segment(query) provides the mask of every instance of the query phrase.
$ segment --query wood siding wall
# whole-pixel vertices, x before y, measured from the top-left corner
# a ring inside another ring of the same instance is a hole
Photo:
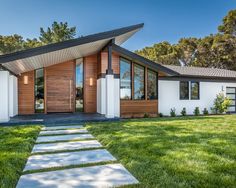
[[[96,113],[97,109],[97,69],[98,58],[96,53],[96,55],[94,55],[88,56],[84,58],[84,112],[89,113]],[[90,82],[92,82],[92,85],[90,85]]]
[[[62,63],[48,67],[45,68],[45,72],[46,98],[46,112],[74,112],[75,110],[75,62],[74,60]]]
[[[128,117],[144,117],[145,112],[146,113],[151,116],[153,117],[157,116],[158,110],[158,100],[121,100],[121,110],[120,108],[121,113],[121,117],[127,118]]]
[[[34,114],[35,110],[34,105],[35,105],[34,100],[34,71],[29,71],[31,72],[28,72],[21,74],[22,75],[18,77],[18,108],[19,114],[23,114],[21,115],[28,114]],[[28,84],[24,84],[24,76],[28,76]]]

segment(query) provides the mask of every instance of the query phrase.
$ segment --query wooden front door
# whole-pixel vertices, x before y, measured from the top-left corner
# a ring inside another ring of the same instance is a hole
[[[46,86],[46,104],[47,112],[74,112],[75,106],[75,98],[74,91],[75,93],[74,83],[75,69],[75,65],[74,61],[70,61],[70,62],[61,63],[53,66],[47,67],[45,72],[46,72],[45,76]]]

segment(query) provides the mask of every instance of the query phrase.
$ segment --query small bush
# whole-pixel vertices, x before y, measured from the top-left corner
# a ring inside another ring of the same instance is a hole
[[[183,116],[186,116],[186,108],[183,108],[181,112],[182,117]]]
[[[203,113],[204,115],[208,115],[209,113],[207,109],[208,108],[204,108]]]
[[[213,113],[217,114],[219,113],[221,114],[227,111],[227,109],[231,104],[231,100],[229,98],[225,97],[223,93],[220,93],[216,95],[216,97],[214,101],[214,105],[212,109]]]
[[[144,116],[144,118],[149,118],[151,116],[147,113],[145,113]]]
[[[194,111],[194,115],[197,116],[201,115],[200,114],[200,112],[199,107],[196,107]]]
[[[170,115],[172,117],[176,117],[176,109],[175,108],[171,108]]]
[[[163,117],[163,114],[161,113],[159,113],[159,117]]]

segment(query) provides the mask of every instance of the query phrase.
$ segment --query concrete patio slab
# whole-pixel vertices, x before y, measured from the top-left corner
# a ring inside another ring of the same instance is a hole
[[[83,128],[83,126],[81,125],[69,125],[67,126],[53,126],[43,127],[42,130],[59,130],[68,129]]]
[[[48,142],[63,141],[69,141],[81,139],[86,139],[95,138],[90,134],[75,134],[71,135],[66,135],[50,136],[39,136],[36,141],[36,143],[43,142]]]
[[[53,135],[66,134],[70,134],[81,133],[85,133],[89,132],[85,129],[70,129],[66,130],[52,130],[42,131],[38,134],[41,135]]]
[[[63,142],[54,143],[38,144],[34,145],[32,152],[33,153],[50,152],[66,150],[73,150],[80,149],[91,148],[95,148],[102,147],[102,146],[98,141],[94,140],[89,140],[85,141],[81,141]]]
[[[74,187],[81,188],[98,188],[111,187],[115,187],[123,185],[135,184],[139,183],[137,179],[130,174],[121,164],[109,164],[107,165],[95,166],[91,167],[79,168],[68,169],[55,171],[30,174],[25,175],[21,176],[20,180],[18,181],[17,188],[49,188],[47,187],[54,188],[76,188]]]
[[[96,150],[83,151],[75,152],[69,152],[52,154],[38,155],[34,155],[29,157],[25,167],[23,171],[31,170],[35,170],[48,168],[55,167],[62,167],[72,165],[76,165],[94,163],[99,162],[114,161],[116,160],[107,150],[103,149],[98,149]]]

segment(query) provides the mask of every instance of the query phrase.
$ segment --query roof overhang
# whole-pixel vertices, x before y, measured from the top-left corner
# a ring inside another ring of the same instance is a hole
[[[147,66],[152,69],[156,71],[165,73],[166,74],[172,76],[176,76],[180,74],[162,65],[145,58],[137,54],[130,51],[115,44],[112,45],[112,50],[118,53],[125,58],[129,59],[130,60],[141,64]]]
[[[17,75],[25,72],[49,66],[70,60],[79,58],[94,54],[98,52],[105,46],[109,43],[111,39],[114,39],[116,45],[120,45],[123,43],[134,34],[142,28],[145,24],[139,24],[131,26],[113,30],[96,34],[86,36],[62,42],[47,45],[39,47],[21,51],[15,52],[10,54],[2,55],[0,57],[0,64],[6,69],[12,72]]]

